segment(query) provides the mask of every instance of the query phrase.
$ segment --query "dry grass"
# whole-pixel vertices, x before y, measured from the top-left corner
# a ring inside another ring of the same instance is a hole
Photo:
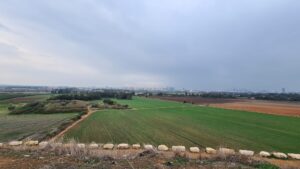
[[[80,168],[88,168],[92,166],[102,165],[105,164],[105,168],[144,168],[147,166],[160,166],[163,168],[178,168],[182,167],[193,168],[194,165],[202,168],[232,168],[234,165],[236,168],[248,166],[248,168],[257,167],[261,165],[270,165],[261,161],[266,161],[256,157],[249,157],[238,155],[232,155],[216,154],[212,155],[204,153],[175,152],[169,151],[163,152],[155,150],[134,150],[130,149],[124,150],[120,150],[116,149],[112,150],[104,150],[101,148],[91,149],[87,146],[84,148],[80,148],[76,145],[79,143],[74,140],[70,140],[67,144],[61,144],[61,142],[50,142],[46,147],[41,149],[37,146],[19,146],[7,149],[7,151],[12,150],[13,153],[21,154],[22,158],[26,154],[30,155],[23,161],[26,162],[33,160],[33,164],[37,162],[35,159],[39,159],[38,163],[41,165],[39,168],[46,166],[51,168],[58,168],[62,162],[69,164],[67,165],[82,166]],[[288,163],[284,164],[282,160],[269,159],[269,162],[285,167],[290,166],[296,166],[295,161],[285,160]],[[3,157],[5,149],[1,148],[0,163]],[[40,156],[49,160],[41,160]],[[13,155],[14,159],[18,156]],[[62,168],[67,166],[65,164]],[[82,167],[83,163],[85,167]]]

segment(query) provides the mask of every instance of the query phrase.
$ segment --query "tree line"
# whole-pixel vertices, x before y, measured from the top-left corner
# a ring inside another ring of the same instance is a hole
[[[134,94],[133,92],[121,91],[115,91],[111,90],[103,91],[76,91],[68,89],[64,90],[61,89],[54,91],[51,93],[60,94],[55,96],[49,99],[56,100],[83,100],[87,101],[92,100],[99,100],[105,98],[127,99],[132,99],[132,98]]]

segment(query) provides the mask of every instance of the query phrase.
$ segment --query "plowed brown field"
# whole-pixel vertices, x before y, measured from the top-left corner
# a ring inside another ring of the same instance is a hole
[[[184,101],[189,103],[206,105],[214,107],[222,108],[226,109],[239,110],[254,112],[271,114],[289,116],[296,116],[300,117],[300,103],[298,102],[290,102],[268,101],[255,100],[245,99],[226,99],[218,98],[216,99],[212,98],[190,97],[155,97],[160,99],[173,101],[184,102]]]
[[[280,115],[293,116],[299,116],[300,118],[300,104],[284,102],[259,101],[255,100],[255,101],[250,100],[248,101],[231,103],[215,104],[211,104],[211,106],[228,109],[240,110],[256,112],[263,113]]]
[[[244,99],[233,99],[215,98],[211,98],[193,97],[183,96],[179,97],[167,96],[156,96],[152,98],[157,98],[159,99],[173,101],[182,102],[186,101],[185,102],[197,104],[207,104],[222,103],[226,103],[241,102],[248,101]]]

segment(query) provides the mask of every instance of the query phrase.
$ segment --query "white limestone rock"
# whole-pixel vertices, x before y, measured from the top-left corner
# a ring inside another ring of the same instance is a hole
[[[89,143],[89,148],[91,149],[95,149],[99,147],[99,145],[95,143],[91,143],[90,145]]]
[[[300,160],[300,154],[288,153],[288,157],[291,157],[289,158]]]
[[[199,153],[200,151],[201,150],[197,147],[190,147],[190,152],[195,153]]]
[[[109,144],[104,144],[103,147],[103,149],[110,149],[110,150],[114,148],[114,144],[108,143]]]
[[[39,144],[39,142],[34,140],[29,140],[31,141],[26,141],[24,144],[27,146],[35,146]]]
[[[85,148],[86,147],[85,144],[80,143],[76,145],[78,146],[76,147],[81,148]]]
[[[168,151],[169,148],[165,145],[159,145],[158,148],[159,151]]]
[[[153,150],[154,149],[152,145],[148,144],[146,144],[145,146],[144,144],[144,149],[149,150]]]
[[[116,146],[118,147],[116,148],[121,149],[128,149],[129,147],[130,146],[126,143],[122,143]]]
[[[185,146],[172,146],[172,151],[177,152],[185,152],[186,150]]]
[[[140,144],[133,144],[132,147],[134,149],[140,149],[141,148]]]
[[[265,151],[262,151],[258,154],[262,157],[270,157],[272,155],[270,153]]]
[[[8,145],[11,146],[19,146],[23,144],[23,142],[21,141],[10,141]]]
[[[227,148],[219,148],[219,153],[227,155],[234,155],[235,154],[235,150]]]
[[[39,143],[39,147],[42,148],[44,148],[48,145],[50,144],[46,141],[43,141]]]
[[[239,152],[241,155],[248,156],[253,156],[254,155],[254,151],[248,150],[239,150]]]
[[[286,159],[288,157],[285,153],[279,152],[276,152],[272,153],[273,156],[279,159]]]
[[[218,152],[216,150],[210,147],[206,147],[205,151],[207,152],[205,153],[212,154],[216,154]]]

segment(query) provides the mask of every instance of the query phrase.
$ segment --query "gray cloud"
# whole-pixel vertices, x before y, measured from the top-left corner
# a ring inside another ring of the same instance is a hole
[[[6,74],[11,74],[5,83],[43,83],[44,76],[48,76],[49,83],[59,85],[121,86],[173,86],[179,88],[187,88],[209,90],[226,90],[236,88],[243,88],[253,90],[278,90],[283,87],[292,90],[299,91],[300,81],[300,63],[300,17],[300,2],[293,0],[274,0],[266,1],[254,0],[250,1],[193,0],[145,0],[113,1],[109,0],[99,1],[90,0],[86,1],[78,0],[72,1],[72,5],[67,1],[12,0],[0,2],[0,19],[2,23],[13,29],[14,33],[0,32],[3,38],[0,42],[21,48],[21,55],[25,51],[23,70],[31,70],[35,59],[40,60],[39,64],[47,65],[47,61],[52,63],[59,62],[58,67],[75,69],[74,71],[61,73],[41,67],[34,67],[38,72],[17,73],[5,68],[0,68]],[[5,49],[0,47],[0,59],[6,56]],[[18,54],[12,54],[10,58],[17,58]],[[17,78],[21,75],[25,77],[25,81]]]

